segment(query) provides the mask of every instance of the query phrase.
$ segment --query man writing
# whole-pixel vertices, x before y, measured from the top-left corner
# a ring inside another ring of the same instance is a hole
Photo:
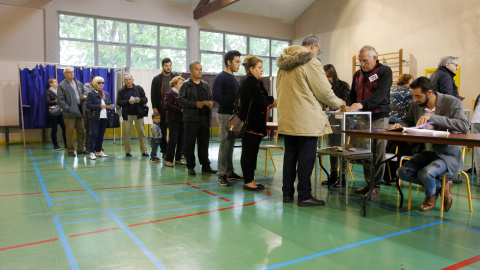
[[[161,159],[164,159],[167,151],[167,145],[166,136],[167,132],[166,115],[166,110],[164,101],[165,95],[170,89],[169,85],[171,80],[177,75],[172,72],[172,62],[170,58],[164,58],[162,61],[162,72],[153,78],[151,88],[151,98],[153,113],[160,114],[161,120],[160,125],[161,131],[164,136],[160,140],[160,149],[163,154]]]
[[[432,125],[428,125],[423,129],[446,130],[457,133],[467,133],[469,129],[468,121],[463,111],[463,106],[461,102],[458,98],[448,95],[437,93],[433,90],[434,86],[428,78],[421,77],[413,81],[410,86],[414,99],[406,116],[400,123],[396,123],[392,128],[415,126],[423,125],[432,122]],[[463,163],[461,146],[451,145],[426,144],[426,150],[419,153],[396,171],[399,178],[408,182],[419,184],[423,185],[425,190],[425,199],[420,208],[421,211],[428,211],[434,208],[439,191],[441,188],[441,181],[435,178],[446,171],[453,175],[459,172],[463,167]],[[445,211],[449,210],[452,204],[452,198],[450,192],[452,181],[450,180],[446,183],[444,195],[444,207]]]
[[[212,93],[213,99],[218,102],[219,106],[217,114],[217,120],[220,132],[220,143],[218,155],[218,185],[225,186],[231,185],[227,180],[242,180],[242,178],[234,172],[232,158],[233,160],[233,150],[235,143],[235,138],[228,138],[228,133],[225,128],[226,123],[234,112],[234,105],[237,98],[238,100],[239,83],[234,74],[240,67],[240,52],[234,50],[226,53],[224,59],[226,69],[217,75],[214,81]]]
[[[358,58],[361,68],[355,72],[349,97],[347,101],[347,112],[366,111],[372,112],[372,129],[388,129],[389,121],[389,116],[390,90],[392,83],[392,72],[390,67],[382,65],[378,60],[376,49],[368,45],[362,47],[359,52]],[[374,181],[373,199],[377,198],[380,194],[380,189],[379,185],[383,178],[385,168],[385,164],[381,164],[374,173],[373,181]],[[376,148],[376,159],[373,161],[375,165],[386,159],[386,140],[377,140],[376,145],[371,146]],[[364,164],[364,175],[368,184],[371,180],[371,171],[373,168]],[[370,190],[368,185],[361,189],[356,189],[354,192],[358,194],[367,194]]]

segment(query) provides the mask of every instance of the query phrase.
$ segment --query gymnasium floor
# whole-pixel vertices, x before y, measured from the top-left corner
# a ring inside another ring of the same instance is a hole
[[[283,154],[281,150],[273,151],[277,172],[269,162],[267,178],[263,177],[264,157],[258,159],[257,181],[269,187],[265,192],[245,192],[239,182],[230,187],[218,187],[215,175],[199,173],[202,167],[197,166],[197,176],[187,176],[185,167],[168,168],[161,164],[152,164],[136,152],[133,158],[124,158],[123,147],[106,140],[104,148],[109,157],[90,161],[85,154],[76,158],[66,157],[66,151],[55,152],[48,144],[29,144],[26,151],[22,145],[0,146],[0,269],[276,269],[480,269],[480,188],[472,185],[474,213],[468,211],[465,183],[452,185],[453,205],[443,218],[439,218],[439,202],[434,210],[424,213],[416,210],[424,199],[423,192],[414,188],[411,212],[398,208],[399,198],[393,186],[383,186],[381,196],[367,207],[367,219],[362,216],[360,195],[350,195],[349,206],[345,205],[345,198],[335,190],[328,191],[323,186],[316,190],[316,195],[327,202],[327,206],[317,208],[299,207],[295,204],[283,204],[281,195]],[[357,165],[354,169],[355,183],[350,189],[364,186],[361,167]],[[218,143],[212,142],[209,149],[212,167],[216,169]],[[234,165],[240,174],[240,148],[235,148]],[[138,150],[138,142],[134,141],[131,149]],[[407,186],[403,186],[404,193],[408,191]]]

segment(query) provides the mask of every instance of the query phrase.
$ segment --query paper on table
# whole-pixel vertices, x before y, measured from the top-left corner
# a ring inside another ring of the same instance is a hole
[[[450,133],[447,131],[431,130],[427,129],[409,128],[403,128],[403,132],[413,133],[430,134],[434,136],[448,136]]]

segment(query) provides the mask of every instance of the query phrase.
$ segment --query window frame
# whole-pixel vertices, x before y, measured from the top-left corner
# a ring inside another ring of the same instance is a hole
[[[61,59],[61,48],[60,44],[62,40],[90,43],[94,43],[94,66],[99,66],[99,54],[98,47],[99,45],[118,46],[126,46],[126,66],[117,68],[131,68],[131,48],[147,48],[156,50],[156,69],[161,69],[160,51],[164,49],[169,49],[185,51],[186,59],[186,64],[183,68],[184,71],[174,70],[176,72],[188,72],[188,65],[190,57],[190,37],[189,33],[190,29],[189,27],[174,25],[157,23],[142,21],[124,19],[90,15],[67,12],[58,12],[57,13],[57,43],[58,47],[57,52],[57,58],[59,63]],[[79,17],[90,18],[94,20],[94,40],[89,40],[74,38],[66,38],[60,37],[60,15],[71,16],[75,16]],[[122,42],[113,42],[99,41],[97,38],[97,19],[116,21],[124,23],[127,23],[127,32],[126,43]],[[152,25],[157,28],[157,46],[132,43],[130,43],[130,24],[141,24]],[[186,47],[184,48],[165,46],[160,46],[160,31],[161,27],[165,27],[183,29],[186,31]]]

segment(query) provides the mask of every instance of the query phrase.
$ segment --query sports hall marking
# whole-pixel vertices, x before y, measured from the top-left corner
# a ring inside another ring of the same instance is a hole
[[[40,244],[51,242],[54,242],[58,240],[58,238],[54,238],[52,239],[40,241],[24,244],[9,247],[1,248],[0,247],[0,252],[2,251],[14,249],[24,247]]]
[[[442,269],[443,270],[453,270],[460,269],[462,268],[470,265],[480,261],[480,255],[473,257],[458,263]]]

